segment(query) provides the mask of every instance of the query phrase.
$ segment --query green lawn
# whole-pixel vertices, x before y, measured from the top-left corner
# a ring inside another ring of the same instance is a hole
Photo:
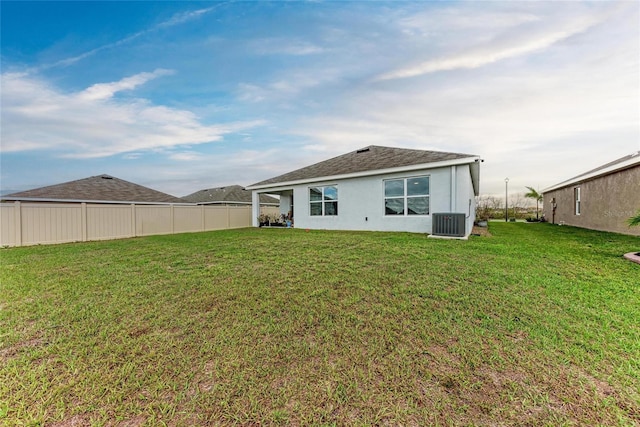
[[[640,249],[639,238],[550,225],[491,222],[491,236],[461,241],[429,239],[420,234],[313,231],[285,229],[251,229],[0,250],[0,425],[84,426],[201,425],[638,425],[640,421],[640,266],[623,259],[621,254]]]

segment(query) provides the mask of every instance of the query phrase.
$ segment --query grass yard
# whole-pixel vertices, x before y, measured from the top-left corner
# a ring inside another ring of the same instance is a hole
[[[423,234],[314,231],[283,229],[247,229],[97,242],[0,250],[0,425],[66,426],[313,425],[531,425],[640,425],[640,265],[622,259],[622,253],[640,250],[640,238],[545,224],[490,223],[492,237],[472,237],[468,242],[428,239]]]

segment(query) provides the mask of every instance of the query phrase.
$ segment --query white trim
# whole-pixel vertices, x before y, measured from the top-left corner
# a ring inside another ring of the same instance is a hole
[[[246,186],[246,190],[274,189],[278,187],[313,183],[323,181],[331,181],[347,179],[396,173],[413,171],[417,170],[432,169],[457,165],[473,163],[480,160],[480,156],[472,156],[459,159],[413,165],[384,169],[380,169],[351,173],[346,174],[325,176],[301,179],[292,181],[278,182],[269,184]]]
[[[624,162],[618,163],[609,167],[585,174],[576,177],[552,186],[542,190],[542,194],[552,191],[563,188],[594,178],[612,173],[622,169],[625,169],[636,165],[640,165],[640,155],[637,154]]]

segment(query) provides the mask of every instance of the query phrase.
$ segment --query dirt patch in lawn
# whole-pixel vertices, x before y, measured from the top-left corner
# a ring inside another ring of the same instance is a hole
[[[492,235],[489,231],[488,227],[485,227],[473,226],[472,230],[472,234],[484,237],[489,237]]]

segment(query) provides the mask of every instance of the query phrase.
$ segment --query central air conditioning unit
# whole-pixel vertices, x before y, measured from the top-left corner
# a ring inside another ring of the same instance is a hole
[[[434,213],[432,219],[432,235],[436,236],[457,237],[464,237],[466,234],[466,218],[464,213]]]

